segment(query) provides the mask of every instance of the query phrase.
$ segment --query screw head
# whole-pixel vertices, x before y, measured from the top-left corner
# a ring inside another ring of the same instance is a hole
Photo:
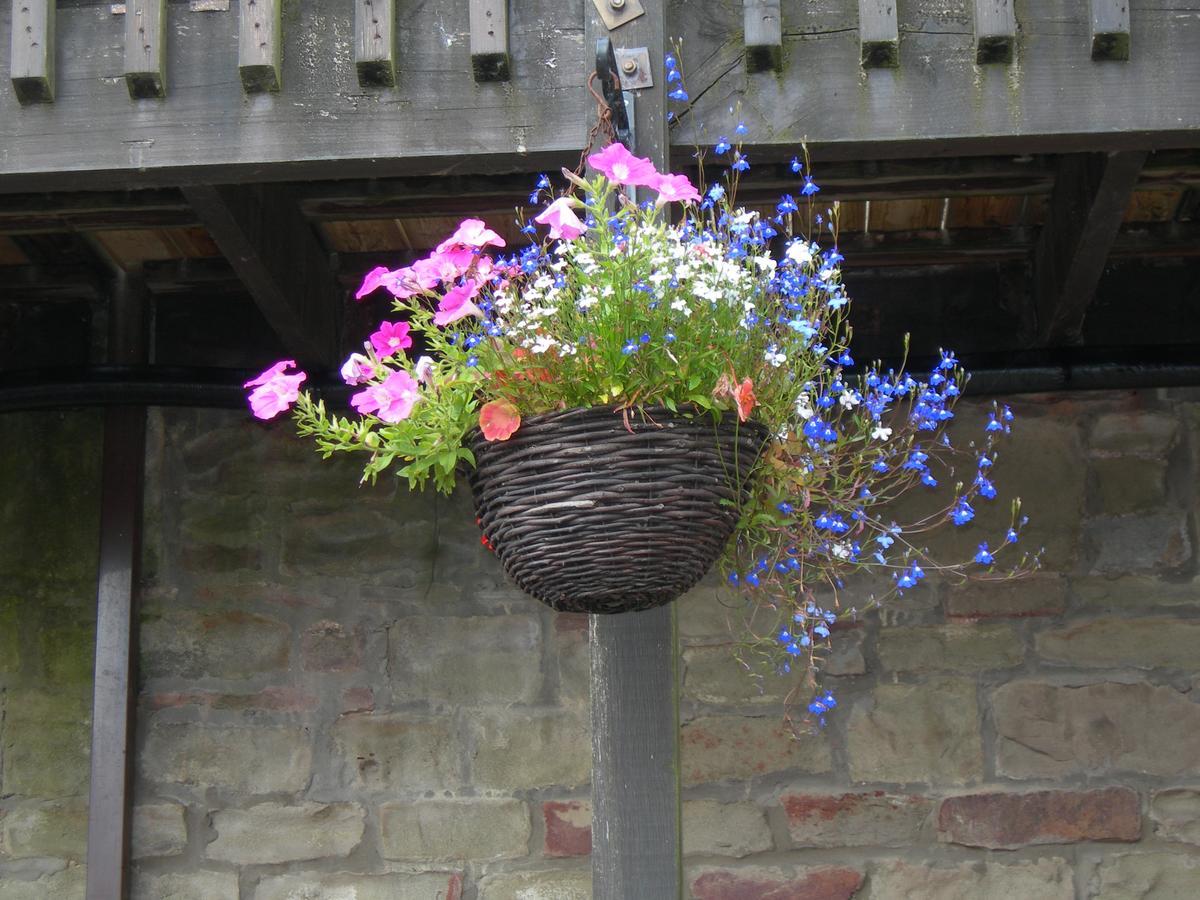
[[[625,5],[626,0],[609,0],[609,4],[612,9],[617,10],[622,9]]]
[[[626,74],[632,74],[636,72],[638,68],[637,60],[631,58],[627,58],[622,61],[621,66],[622,71]]]

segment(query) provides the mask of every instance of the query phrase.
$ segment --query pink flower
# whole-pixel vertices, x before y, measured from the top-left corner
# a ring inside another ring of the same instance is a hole
[[[384,284],[384,277],[391,274],[387,267],[380,266],[374,268],[365,276],[361,285],[355,295],[355,300],[361,300]]]
[[[482,220],[471,218],[467,218],[462,221],[453,235],[437,246],[436,253],[443,253],[455,247],[464,247],[478,249],[488,246],[505,247],[507,243],[496,232],[488,228]]]
[[[481,407],[479,420],[482,433],[488,441],[507,440],[519,427],[521,420],[518,408],[511,402],[507,400],[493,400]]]
[[[375,367],[367,357],[358,353],[353,353],[346,361],[341,368],[341,375],[345,383],[349,385],[355,385],[364,383],[375,376]]]
[[[256,387],[249,397],[249,401],[253,414],[260,419],[270,419],[289,409],[298,397],[300,384],[306,380],[306,373],[299,371],[293,375],[285,374],[286,370],[297,366],[293,359],[278,362],[255,378],[243,384],[245,388]]]
[[[756,400],[751,379],[747,377],[733,389],[733,396],[736,404],[739,421],[745,422],[756,404]]]
[[[390,373],[382,384],[368,386],[364,391],[352,396],[350,400],[351,404],[362,415],[373,413],[382,421],[393,424],[408,418],[419,395],[417,382],[404,370]]]
[[[410,327],[407,322],[393,323],[384,321],[380,324],[380,328],[370,336],[371,343],[380,359],[385,359],[394,355],[399,352],[412,346],[413,340],[409,335]]]
[[[700,200],[701,196],[695,187],[684,174],[662,174],[649,186],[660,193],[655,205],[662,207],[666,202],[691,202]]]
[[[444,295],[441,299],[434,317],[434,325],[443,326],[449,324],[470,315],[482,316],[482,312],[471,300],[478,292],[478,284],[473,280],[468,279],[464,283],[453,288]]]
[[[612,143],[599,152],[591,155],[587,159],[588,165],[596,169],[611,181],[619,185],[642,186],[653,186],[653,182],[659,175],[649,159],[636,157],[632,154],[621,143]]]
[[[442,283],[449,283],[461,276],[470,268],[475,258],[473,252],[468,249],[459,248],[445,251],[436,251],[427,257],[413,263],[411,267],[412,275],[422,288],[431,289]]]
[[[573,197],[565,196],[557,199],[547,206],[545,210],[533,219],[536,223],[549,226],[551,239],[564,239],[570,241],[577,238],[587,230],[587,226],[577,217],[572,208],[579,203]]]

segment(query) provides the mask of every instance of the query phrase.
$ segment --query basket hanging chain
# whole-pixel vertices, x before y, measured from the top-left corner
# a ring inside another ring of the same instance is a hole
[[[587,86],[589,91],[597,102],[596,121],[589,130],[586,142],[578,164],[574,171],[575,175],[582,177],[586,166],[587,157],[591,154],[597,138],[603,135],[605,139],[604,144],[610,144],[616,140],[612,109],[602,95],[598,93],[594,85],[598,77],[598,73],[593,71],[588,75]],[[614,71],[612,75],[619,91],[619,81]]]

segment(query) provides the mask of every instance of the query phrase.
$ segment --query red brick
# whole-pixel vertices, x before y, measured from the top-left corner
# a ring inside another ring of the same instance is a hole
[[[591,804],[585,801],[567,801],[563,802],[550,801],[543,803],[543,816],[545,825],[544,854],[549,857],[570,857],[591,855],[591,821],[592,813]]]
[[[1066,581],[1055,575],[1016,579],[1009,582],[976,582],[951,589],[945,604],[945,612],[950,619],[976,621],[981,619],[1053,616],[1060,614],[1067,608]]]
[[[303,668],[307,671],[330,672],[344,672],[359,669],[361,662],[363,639],[361,633],[347,631],[341,624],[327,620],[318,622],[306,629],[300,639]]]
[[[807,869],[790,876],[763,870],[726,871],[716,870],[707,871],[692,881],[691,896],[696,900],[850,900],[862,885],[864,878],[863,874],[853,869],[837,867]]]
[[[925,797],[876,791],[859,793],[829,794],[788,794],[781,799],[787,815],[790,835],[795,847],[906,846],[916,843],[933,807],[933,801]]]
[[[1093,841],[1117,841],[1134,842],[1140,839],[1142,826],[1139,794],[1127,788],[1116,787],[1083,792],[1051,790],[1027,793],[993,793],[968,795],[948,798],[943,801],[938,814],[938,832],[940,841],[990,849],[1016,849],[1028,845]]]
[[[344,690],[342,694],[342,713],[361,712],[369,712],[375,710],[375,701],[373,691],[370,687],[352,687]]]
[[[299,712],[315,709],[318,702],[317,698],[294,687],[269,687],[254,693],[226,693],[209,691],[163,692],[152,694],[148,699],[149,708],[153,710],[191,706],[199,706],[213,709],[262,710],[285,712]]]

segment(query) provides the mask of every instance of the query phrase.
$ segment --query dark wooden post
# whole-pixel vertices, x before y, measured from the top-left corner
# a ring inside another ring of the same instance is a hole
[[[643,897],[665,900],[682,896],[678,745],[679,726],[676,621],[674,604],[645,612],[590,617],[591,670],[593,835],[592,866],[594,900],[626,900]],[[651,159],[660,172],[669,169],[665,72],[665,0],[644,0],[645,14],[619,28],[610,35],[616,48],[647,47],[655,87],[640,91],[635,104],[634,153]],[[585,45],[589,48],[608,33],[589,3]]]
[[[137,646],[136,594],[141,550],[140,534],[145,444],[145,408],[138,406],[119,406],[105,410],[99,563],[86,886],[87,900],[122,900],[128,895],[127,868],[130,829],[132,739],[135,716],[135,673]],[[110,307],[109,361],[118,364],[143,363],[146,343],[144,286],[139,275],[120,273],[116,279]]]

